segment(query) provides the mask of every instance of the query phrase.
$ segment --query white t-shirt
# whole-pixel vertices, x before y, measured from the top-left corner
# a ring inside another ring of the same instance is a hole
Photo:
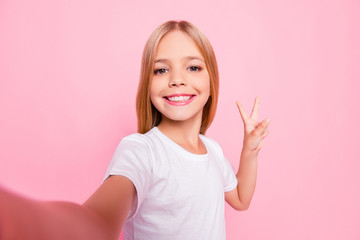
[[[237,185],[237,180],[232,167],[225,158],[219,145],[213,140],[203,135],[199,136],[207,148],[207,153],[202,155],[190,153],[181,147],[161,132],[159,128],[155,127],[145,134],[133,134],[123,138],[115,152],[104,179],[111,175],[123,175],[130,179],[136,188],[137,194],[124,227],[125,240],[212,240],[225,240],[224,197],[224,192],[233,190]]]

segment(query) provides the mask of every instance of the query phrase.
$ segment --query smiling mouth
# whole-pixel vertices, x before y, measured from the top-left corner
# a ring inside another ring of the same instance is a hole
[[[172,102],[185,102],[189,100],[193,95],[190,96],[190,95],[186,96],[178,96],[164,97],[168,100]]]
[[[164,96],[164,99],[169,103],[179,105],[179,104],[182,105],[186,103],[188,103],[196,96],[194,95],[187,94],[183,95],[176,95]]]

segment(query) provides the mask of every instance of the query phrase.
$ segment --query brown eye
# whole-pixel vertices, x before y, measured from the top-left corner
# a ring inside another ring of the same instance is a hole
[[[201,68],[196,66],[192,66],[188,68],[188,70],[193,71],[200,71],[201,69]]]
[[[158,68],[160,69],[156,69],[154,72],[154,74],[160,74],[160,75],[165,73],[169,71],[168,70],[164,68]]]

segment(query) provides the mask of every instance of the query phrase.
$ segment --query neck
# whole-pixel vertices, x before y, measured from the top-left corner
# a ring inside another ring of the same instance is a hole
[[[176,143],[182,147],[190,152],[195,153],[201,154],[206,153],[206,149],[199,137],[199,135],[201,124],[201,118],[196,119],[192,119],[192,121],[175,121],[165,118],[164,117],[159,125],[158,124],[158,129],[164,134]]]

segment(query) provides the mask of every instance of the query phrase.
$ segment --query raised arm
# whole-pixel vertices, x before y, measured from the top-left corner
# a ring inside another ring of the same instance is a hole
[[[134,186],[130,180],[122,176],[112,176],[107,179],[89,199],[82,205],[69,202],[51,202],[37,201],[17,195],[0,187],[0,239],[9,240],[18,240],[22,239],[33,240],[64,240],[62,239],[80,240],[117,239],[130,208],[136,191]]]
[[[258,114],[260,101],[259,97],[256,97],[251,115],[248,117],[241,104],[237,101],[237,105],[244,124],[244,135],[243,148],[241,154],[239,168],[236,175],[238,182],[238,186],[234,190],[225,193],[225,199],[235,210],[247,210],[249,207],[255,190],[257,174],[258,154],[262,146],[263,140],[268,133],[268,127],[271,119],[266,119],[261,122],[258,122]]]

